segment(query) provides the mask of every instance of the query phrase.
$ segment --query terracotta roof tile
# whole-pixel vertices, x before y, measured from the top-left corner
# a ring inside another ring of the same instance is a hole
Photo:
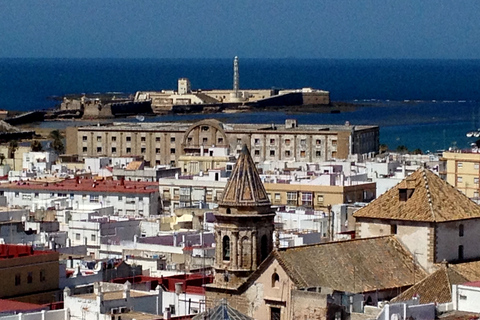
[[[269,206],[271,205],[263,184],[253,161],[246,145],[244,145],[241,153],[236,163],[230,178],[227,183],[224,190],[222,200],[217,204],[220,206],[233,206],[237,207],[242,206],[248,207]]]
[[[421,168],[413,173],[394,187],[366,206],[357,211],[354,215],[355,218],[373,218],[415,221],[434,222],[441,222],[474,218],[480,218],[480,207],[458,190],[443,180],[438,176],[429,170]],[[405,200],[400,199],[400,192],[404,192],[408,195],[410,191],[412,195]]]
[[[460,274],[468,280],[468,282],[479,281],[480,279],[480,261],[475,261],[473,262],[468,262],[455,264],[451,264],[450,267]]]
[[[393,235],[384,237],[369,238],[281,249],[274,253],[279,262],[299,288],[318,287],[326,287],[336,290],[350,292],[364,292],[409,286],[413,284],[414,280],[413,270],[414,266],[412,256]],[[422,279],[428,274],[417,266],[415,273],[415,279]]]
[[[453,284],[461,284],[467,282],[466,278],[451,268],[446,266],[442,266],[436,271],[419,282],[395,298],[390,302],[398,302],[410,300],[416,295],[418,295],[421,304],[434,303],[446,303],[452,301],[451,290]]]

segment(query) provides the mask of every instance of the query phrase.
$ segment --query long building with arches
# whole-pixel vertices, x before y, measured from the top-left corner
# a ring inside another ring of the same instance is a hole
[[[143,156],[152,166],[162,164],[178,165],[179,158],[186,155],[199,156],[213,155],[212,147],[228,148],[232,155],[240,154],[243,144],[247,144],[256,165],[265,161],[314,162],[327,161],[337,159],[346,159],[353,155],[367,157],[379,152],[379,126],[358,126],[347,123],[343,125],[301,125],[294,119],[287,119],[284,124],[239,124],[225,123],[212,119],[206,119],[194,123],[162,122],[115,123],[93,126],[73,127],[67,128],[67,154],[77,154],[80,159],[87,157]]]

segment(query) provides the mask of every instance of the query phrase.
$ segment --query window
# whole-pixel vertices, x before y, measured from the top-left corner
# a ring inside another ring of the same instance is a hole
[[[280,193],[275,193],[275,200],[280,200],[281,198]]]
[[[40,278],[39,276],[40,282],[42,282],[46,281],[46,273],[45,269],[41,269],[40,272]]]
[[[169,308],[171,315],[174,315],[176,310],[175,309],[175,305],[171,304],[170,303]]]
[[[458,168],[462,168],[463,167],[463,163],[462,162],[458,162],[457,165]]]
[[[237,144],[241,144],[241,142],[242,142],[240,138],[237,138]]]
[[[129,136],[127,136],[126,139],[127,142],[130,142],[131,141],[131,137]]]
[[[335,152],[332,152],[332,158],[336,158],[337,156],[337,152],[333,151]]]
[[[155,141],[157,142],[160,142],[160,137],[155,137]]]
[[[255,137],[254,142],[256,145],[259,144],[260,144],[260,139],[256,138]]]
[[[86,148],[88,147],[83,147],[82,150],[83,153],[86,153],[88,149]]]
[[[102,147],[97,147],[97,153],[101,153],[102,151]]]
[[[95,242],[96,240],[96,236],[97,235],[93,234],[91,236],[91,241]]]
[[[322,204],[323,204],[324,200],[324,196],[322,195],[318,195],[317,198],[317,203]]]
[[[290,205],[297,205],[297,192],[287,192],[287,204]]]
[[[279,287],[279,283],[280,279],[279,280],[279,276],[276,272],[272,274],[272,278],[271,285],[272,287],[277,288]]]
[[[82,139],[83,141],[87,141],[88,139],[88,137],[87,136],[83,136]]]
[[[337,140],[332,140],[332,146],[337,146]]]
[[[465,225],[461,224],[459,226],[459,237],[463,237],[464,235],[464,226]]]
[[[270,144],[275,144],[275,139],[270,139]]]
[[[116,153],[116,147],[112,147],[111,149],[111,153]]]
[[[317,145],[321,145],[321,140],[319,139],[316,140],[316,145],[319,146]]]
[[[27,277],[27,283],[32,283],[33,281],[33,272],[28,272]]]
[[[18,272],[16,275],[15,273],[15,286],[17,286],[21,285],[21,276]]]
[[[123,196],[118,196],[118,200],[121,201],[123,198]]]
[[[160,148],[156,148],[155,151],[156,154],[160,154]]]
[[[464,258],[464,249],[463,245],[459,245],[458,248],[458,260],[463,260]]]
[[[301,145],[304,146],[306,145],[306,139],[301,139],[300,142]]]
[[[175,148],[171,148],[170,150],[170,154],[175,154]]]
[[[290,150],[286,150],[285,153],[285,157],[290,157],[291,155],[291,154]]]
[[[223,247],[222,254],[223,252],[223,260],[226,261],[230,261],[230,240],[228,236],[224,236],[222,241]]]
[[[15,197],[19,197],[19,192],[15,192]]]
[[[305,150],[301,150],[300,153],[300,157],[304,158],[306,155],[306,154]]]
[[[102,137],[101,136],[97,136],[97,142],[101,142],[102,141]]]
[[[316,151],[315,156],[317,157],[321,157],[321,151]]]
[[[39,193],[38,192],[34,194],[34,197],[37,198],[39,197]]]
[[[303,192],[301,197],[302,203],[303,206],[310,207],[312,206],[312,193],[310,192]]]
[[[116,136],[112,136],[111,139],[112,142],[114,142],[118,139],[117,138]]]
[[[223,142],[223,138],[218,138],[218,144],[222,144]]]
[[[281,309],[278,307],[270,307],[270,319],[273,320],[281,320]]]
[[[208,138],[204,137],[202,140],[202,141],[204,144],[208,143]]]
[[[275,156],[275,150],[270,150],[270,156]]]
[[[463,179],[460,175],[458,178],[457,176],[457,181],[458,183],[462,183]]]
[[[476,177],[474,179],[474,184],[479,184],[479,179],[480,178]]]
[[[201,127],[202,131],[209,131],[209,126],[203,126]]]
[[[260,156],[260,150],[254,150],[254,155],[256,156]]]
[[[396,224],[392,224],[391,227],[391,232],[389,233],[393,234],[397,234],[397,226]]]
[[[146,137],[142,136],[141,138],[141,142],[145,142],[146,141]]]
[[[285,145],[289,146],[291,142],[291,140],[289,139],[285,139]]]
[[[474,163],[474,169],[478,169],[476,170],[480,169],[480,164],[478,163]]]
[[[144,147],[141,148],[141,153],[144,154],[146,153],[146,148]]]
[[[99,195],[90,195],[90,202],[94,203],[98,203],[99,201]]]
[[[171,143],[175,143],[175,137],[171,137],[170,139]]]
[[[126,153],[131,153],[131,148],[129,147],[126,148]]]

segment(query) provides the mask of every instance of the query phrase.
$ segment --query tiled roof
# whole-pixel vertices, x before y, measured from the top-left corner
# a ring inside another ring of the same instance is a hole
[[[443,180],[438,176],[429,170],[421,168],[413,173],[394,187],[366,206],[357,211],[354,215],[355,218],[369,218],[388,219],[412,221],[437,222],[441,222],[474,218],[480,218],[480,207],[458,190]],[[407,194],[413,191],[412,196],[408,195],[406,200],[400,200],[400,194],[403,190]]]
[[[298,288],[319,287],[324,287],[347,292],[365,292],[393,288],[398,288],[412,285],[414,281],[413,271],[414,267],[412,255],[406,250],[394,236],[381,237],[360,239],[280,249],[274,253],[278,261],[290,276]],[[417,266],[415,270],[415,279],[422,279],[428,274]]]
[[[126,167],[125,166],[125,170],[139,170],[143,168],[143,161],[133,161],[129,163],[128,163]]]
[[[219,304],[215,307],[203,313],[196,315],[192,320],[200,320],[204,319],[215,320],[253,320],[253,318],[247,316],[241,313],[237,310],[229,306],[227,301],[225,299],[221,299]]]
[[[49,308],[43,305],[29,303],[12,300],[6,300],[0,299],[0,312],[6,313],[7,312],[25,312],[29,311],[31,312],[44,309],[47,310]]]
[[[419,300],[421,304],[434,303],[446,303],[452,301],[451,289],[453,284],[461,284],[467,282],[466,278],[451,268],[446,266],[442,266],[436,271],[419,282],[395,298],[390,302],[398,302],[410,300],[416,295],[419,296]]]
[[[230,178],[227,183],[224,190],[222,200],[217,204],[220,206],[233,206],[237,207],[242,206],[249,207],[270,206],[271,204],[252,158],[246,145],[244,145],[241,153],[238,158]]]
[[[450,267],[467,279],[469,283],[470,282],[479,281],[480,279],[480,261],[475,261],[473,262],[468,262],[455,264],[451,264]]]
[[[63,193],[72,192],[89,192],[106,193],[110,192],[115,193],[127,193],[136,194],[140,193],[147,194],[158,192],[158,183],[150,182],[142,182],[122,180],[105,180],[83,179],[66,179],[62,181],[54,183],[45,182],[41,184],[37,182],[23,182],[4,184],[0,185],[0,190],[12,190],[19,191],[28,190],[31,192],[59,192]]]

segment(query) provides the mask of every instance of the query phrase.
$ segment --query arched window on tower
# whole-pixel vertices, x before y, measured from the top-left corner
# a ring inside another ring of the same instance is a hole
[[[268,255],[269,251],[268,240],[267,235],[263,235],[261,239],[261,263]]]
[[[250,242],[248,237],[244,236],[241,240],[241,261],[240,266],[247,269],[251,268],[251,254],[252,256],[251,247],[251,242]]]
[[[280,279],[279,280],[279,276],[276,272],[272,274],[272,279],[271,286],[274,287],[278,288],[279,287],[279,283]]]
[[[224,262],[225,261],[230,261],[230,240],[228,236],[224,236],[223,239],[223,250],[222,254]]]

